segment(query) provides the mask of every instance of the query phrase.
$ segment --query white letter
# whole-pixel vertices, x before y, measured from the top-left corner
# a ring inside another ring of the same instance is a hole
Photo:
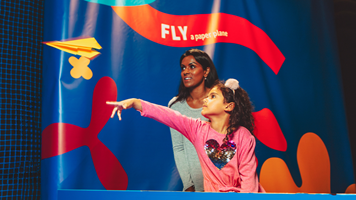
[[[186,27],[185,25],[183,30],[181,26],[178,26],[178,28],[181,33],[183,37],[183,40],[187,40],[187,35],[186,37],[187,31],[187,25]]]
[[[175,30],[175,26],[171,26],[172,38],[174,40],[181,40],[181,38],[176,36]]]
[[[161,36],[162,38],[166,38],[166,34],[169,34],[169,31],[165,29],[169,29],[170,26],[165,24],[161,24]]]

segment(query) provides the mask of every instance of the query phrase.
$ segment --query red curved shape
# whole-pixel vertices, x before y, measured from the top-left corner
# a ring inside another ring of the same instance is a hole
[[[285,58],[281,52],[268,35],[261,29],[250,22],[246,19],[238,16],[224,13],[201,14],[193,15],[172,15],[160,12],[148,5],[142,5],[140,6],[112,6],[113,10],[118,14],[120,18],[128,24],[131,28],[144,37],[159,44],[176,47],[187,47],[200,46],[219,42],[226,43],[232,43],[244,46],[252,50],[272,69],[275,74],[278,74],[279,70],[284,62]]]
[[[255,124],[254,134],[259,141],[260,141],[267,146],[273,149],[280,151],[286,151],[287,149],[287,143],[283,133],[279,125],[277,120],[271,110],[265,108],[257,112],[252,113],[254,118]]]
[[[100,132],[110,118],[112,110],[111,106],[106,105],[106,101],[116,101],[117,95],[117,88],[115,82],[109,77],[103,77],[98,82],[94,89],[93,96],[91,120],[89,125],[86,129],[75,125],[64,123],[54,123],[45,128],[42,134],[42,159],[48,158],[66,153],[82,146],[88,146],[90,150],[91,155],[98,178],[106,189],[115,190],[126,190],[128,183],[128,178],[125,171],[115,156],[97,137]]]
[[[99,179],[103,186],[108,190],[126,190],[128,183],[128,178],[122,166],[118,160],[115,156],[103,143],[99,141],[96,145],[91,146],[90,150],[94,165]]]
[[[42,149],[41,153],[42,155],[42,159],[44,159],[63,154],[85,145],[83,138],[85,138],[85,129],[71,124],[61,123],[55,123],[48,126],[43,130],[42,135]]]

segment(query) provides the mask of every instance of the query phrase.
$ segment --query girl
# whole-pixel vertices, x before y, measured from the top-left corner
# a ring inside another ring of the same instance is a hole
[[[169,103],[168,107],[179,112],[187,117],[198,118],[207,122],[207,119],[201,115],[201,112],[203,104],[203,100],[208,94],[213,85],[218,79],[218,75],[212,60],[206,52],[198,49],[190,49],[183,54],[180,59],[181,77],[178,95],[172,98]],[[175,162],[183,184],[183,191],[204,191],[202,171],[197,153],[192,143],[176,130],[171,128],[171,132],[172,144]]]
[[[208,95],[204,100],[203,108],[200,114],[209,119],[209,123],[198,119],[189,118],[176,111],[138,99],[129,99],[119,102],[108,102],[106,104],[115,105],[111,118],[117,113],[121,121],[121,110],[126,109],[133,108],[141,112],[142,116],[148,117],[156,120],[175,129],[184,135],[187,139],[191,141],[197,151],[204,177],[204,191],[209,192],[264,192],[263,188],[259,185],[256,170],[256,160],[254,151],[256,142],[252,134],[253,126],[252,107],[248,95],[239,85],[238,81],[234,79],[228,79],[225,84],[219,83],[211,89]]]

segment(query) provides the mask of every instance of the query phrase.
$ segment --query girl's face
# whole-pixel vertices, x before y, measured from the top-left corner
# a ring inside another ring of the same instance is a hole
[[[209,118],[206,116],[218,115],[224,113],[226,110],[227,112],[228,103],[225,103],[224,101],[224,97],[221,91],[218,87],[213,87],[210,91],[208,95],[204,100],[204,102],[201,113],[203,116]]]
[[[188,88],[193,87],[195,87],[203,83],[204,85],[204,78],[208,75],[210,68],[207,68],[207,70],[204,70],[201,64],[197,62],[193,56],[189,55],[182,59],[181,66],[181,75],[184,86]]]

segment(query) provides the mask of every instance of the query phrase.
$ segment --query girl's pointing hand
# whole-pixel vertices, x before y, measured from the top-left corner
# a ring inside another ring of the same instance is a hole
[[[132,108],[132,107],[137,110],[141,111],[142,110],[141,101],[138,99],[128,99],[119,102],[111,101],[107,101],[106,104],[110,105],[114,105],[115,107],[113,109],[111,116],[112,119],[117,111],[117,114],[120,121],[122,119],[121,114],[122,110]]]

